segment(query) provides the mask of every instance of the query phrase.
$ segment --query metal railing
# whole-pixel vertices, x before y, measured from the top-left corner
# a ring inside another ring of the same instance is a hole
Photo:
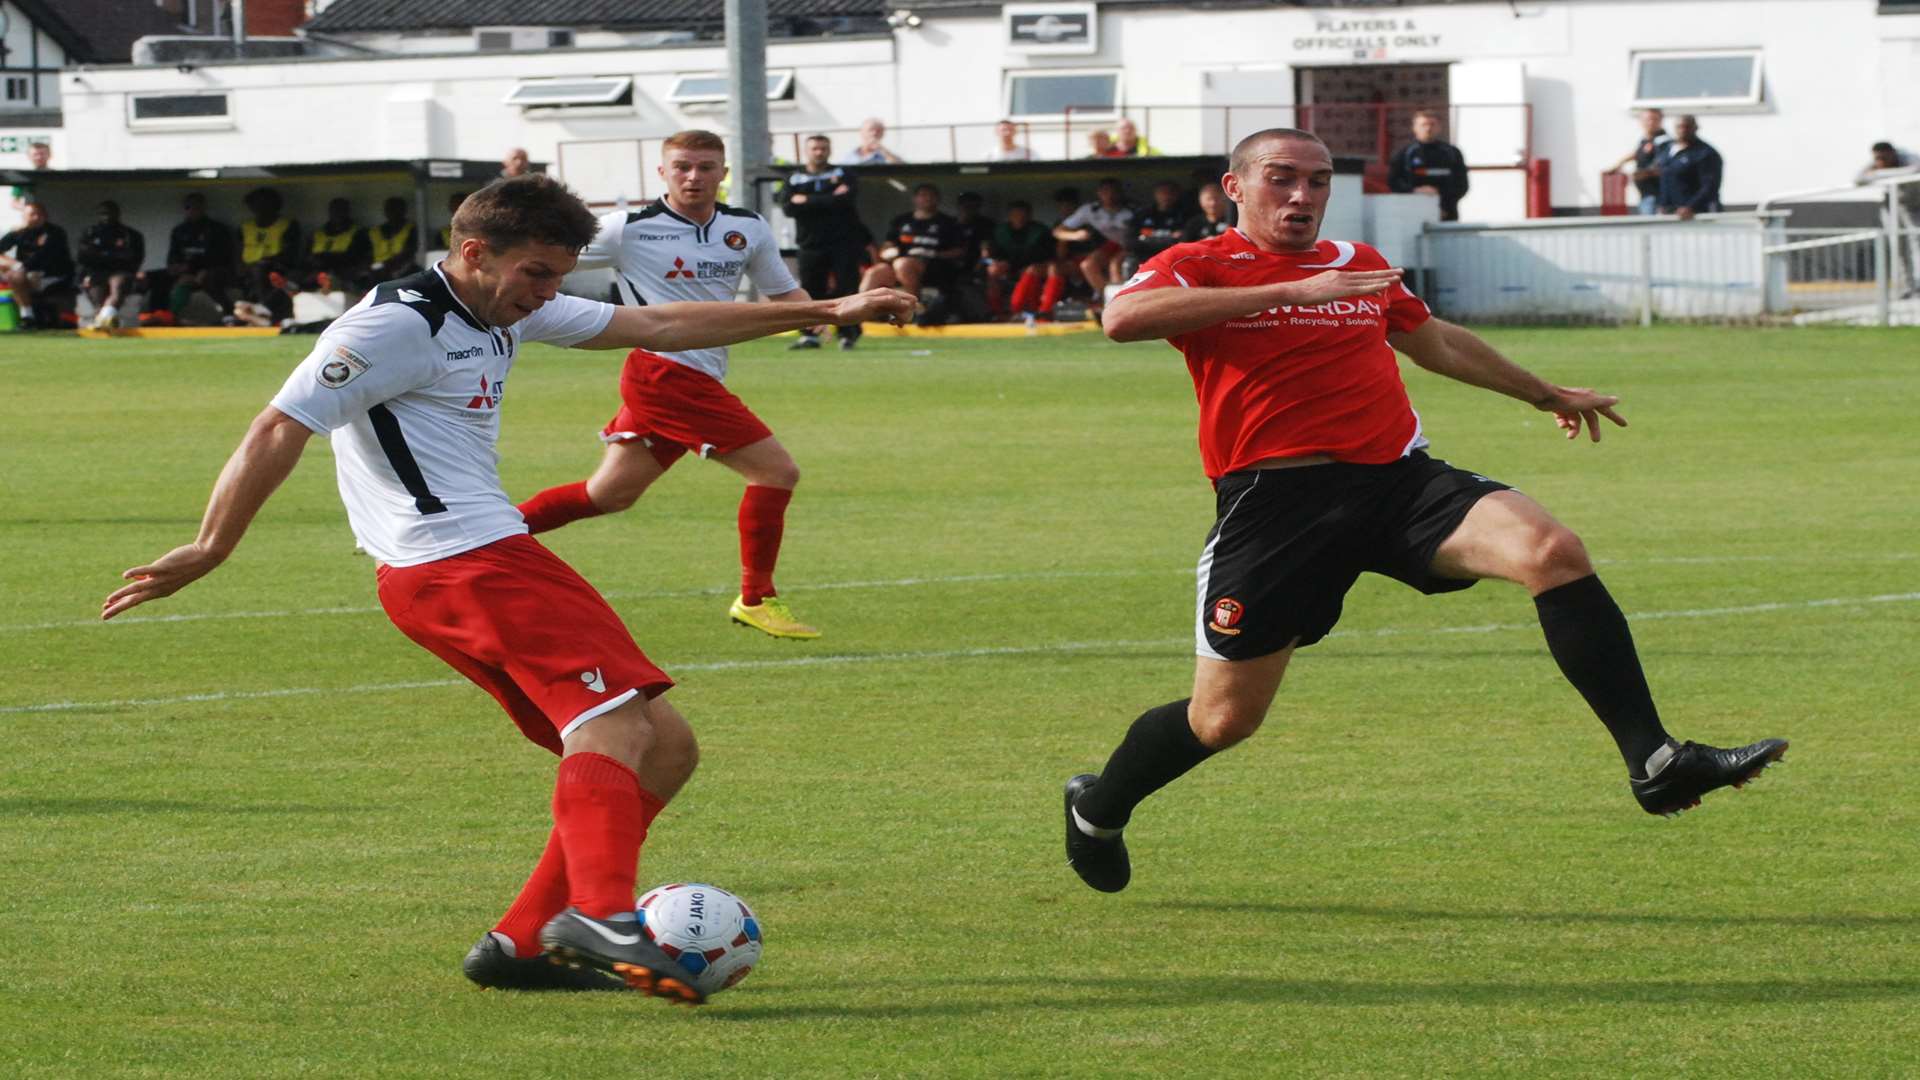
[[[1767,320],[1780,305],[1770,285],[1768,247],[1783,240],[1785,213],[1711,213],[1686,221],[1670,216],[1568,218],[1496,225],[1428,224],[1419,242],[1419,285],[1430,306],[1446,317],[1480,322],[1650,324],[1657,320],[1732,322]]]

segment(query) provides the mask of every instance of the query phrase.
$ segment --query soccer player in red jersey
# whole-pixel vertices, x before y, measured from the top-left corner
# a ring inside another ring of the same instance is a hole
[[[329,327],[254,422],[217,481],[197,539],[122,575],[129,582],[105,599],[103,619],[176,592],[222,564],[316,433],[330,436],[341,495],[357,540],[376,560],[380,603],[399,630],[495,697],[528,738],[561,757],[552,804],[554,825],[542,857],[518,898],[466,958],[465,973],[484,987],[586,989],[626,986],[673,1000],[700,1000],[675,963],[638,933],[633,906],[638,853],[653,819],[691,775],[698,755],[691,727],[663,695],[673,681],[650,662],[602,596],[532,537],[497,476],[499,413],[513,360],[526,340],[590,349],[714,347],[815,324],[897,319],[912,313],[913,298],[886,289],[829,302],[780,304],[688,303],[622,308],[556,293],[560,282],[597,231],[595,218],[570,191],[542,174],[498,180],[466,199],[453,219],[451,254],[435,267],[381,285]],[[570,959],[578,968],[559,967],[542,954]]]
[[[1552,414],[1569,438],[1600,437],[1600,419],[1625,427],[1610,394],[1551,384],[1517,366],[1469,331],[1432,317],[1378,252],[1363,244],[1319,239],[1334,170],[1326,145],[1306,132],[1270,128],[1238,143],[1222,186],[1241,211],[1238,227],[1211,239],[1178,245],[1148,260],[1105,310],[1104,330],[1114,341],[1165,339],[1185,354],[1200,404],[1200,453],[1217,495],[1217,520],[1199,559],[1195,675],[1191,697],[1149,710],[1136,720],[1099,775],[1074,776],[1065,787],[1068,861],[1089,886],[1112,893],[1127,886],[1131,865],[1120,833],[1141,800],[1260,727],[1294,650],[1320,641],[1340,616],[1344,596],[1363,571],[1387,575],[1429,594],[1465,589],[1484,577],[1516,582],[1532,594],[1551,654],[1614,737],[1628,768],[1631,789],[1648,813],[1675,814],[1718,787],[1743,784],[1786,750],[1776,738],[1729,750],[1673,741],[1662,726],[1621,611],[1600,582],[1579,538],[1533,500],[1506,486],[1431,457],[1397,368],[1396,350],[1427,370],[1509,396]]]

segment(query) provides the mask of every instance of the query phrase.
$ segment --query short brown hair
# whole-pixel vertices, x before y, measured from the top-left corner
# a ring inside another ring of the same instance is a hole
[[[676,133],[668,137],[662,144],[662,153],[674,149],[683,149],[701,151],[716,151],[725,154],[725,143],[721,136],[703,129],[688,129]]]
[[[497,179],[467,197],[454,214],[449,228],[454,247],[467,238],[479,238],[497,253],[528,243],[558,246],[575,253],[587,246],[596,234],[599,222],[585,204],[565,185],[542,173]]]
[[[1320,137],[1308,131],[1292,128],[1270,128],[1254,132],[1245,137],[1236,144],[1231,154],[1229,171],[1239,176],[1251,165],[1254,154],[1261,146],[1270,141],[1290,140],[1310,142],[1319,145],[1323,150],[1328,148]]]

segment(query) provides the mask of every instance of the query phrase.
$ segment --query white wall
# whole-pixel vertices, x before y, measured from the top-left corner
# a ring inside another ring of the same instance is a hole
[[[1284,105],[1296,67],[1374,62],[1454,63],[1455,99],[1501,92],[1532,104],[1532,152],[1551,161],[1555,206],[1597,205],[1600,170],[1629,150],[1637,135],[1629,102],[1631,58],[1637,49],[1758,47],[1764,50],[1766,100],[1758,107],[1701,111],[1702,136],[1726,158],[1725,201],[1746,204],[1780,191],[1848,180],[1881,137],[1920,150],[1920,111],[1913,108],[1913,88],[1920,83],[1920,16],[1877,16],[1875,0],[1519,0],[1385,9],[1102,9],[1096,55],[1030,57],[1007,50],[998,16],[924,14],[922,27],[879,38],[811,40],[770,45],[769,65],[799,69],[798,102],[770,110],[773,130],[847,132],[874,114],[894,125],[893,147],[912,160],[981,156],[1000,113],[1005,71],[1032,68],[1121,67],[1124,102],[1164,150],[1219,152],[1244,128],[1275,122],[1280,110],[1223,112],[1218,105],[1249,92]],[[676,74],[722,69],[725,51],[716,45],[217,65],[183,75],[170,67],[72,72],[65,78],[66,138],[59,160],[69,167],[123,168],[442,157],[489,159],[516,144],[551,162],[561,141],[655,137],[685,126],[721,127],[725,113],[676,110],[662,103]],[[639,107],[623,115],[537,119],[499,102],[519,77],[630,73]],[[128,91],[231,90],[235,122],[229,131],[130,133],[125,121]],[[1481,220],[1518,217],[1525,201],[1519,172],[1479,173],[1463,211]],[[1492,156],[1515,141],[1484,113],[1463,115],[1458,141]],[[1036,150],[1084,154],[1084,122],[1066,144],[1059,128],[1035,127]]]

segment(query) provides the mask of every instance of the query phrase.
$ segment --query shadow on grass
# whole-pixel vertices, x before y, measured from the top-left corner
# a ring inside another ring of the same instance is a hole
[[[1908,928],[1920,927],[1920,914],[1807,914],[1793,913],[1753,915],[1664,913],[1455,911],[1358,904],[1326,904],[1204,900],[1152,901],[1147,905],[1182,910],[1221,913],[1370,918],[1390,922],[1506,922],[1511,923],[1722,927],[1765,926],[1840,929]]]
[[[1920,979],[1690,981],[1686,980],[1605,980],[1589,982],[1402,982],[1374,980],[1291,979],[1266,977],[1204,980],[1156,980],[1144,972],[1141,977],[1045,978],[1024,986],[1004,980],[982,979],[930,980],[919,984],[920,993],[903,987],[893,993],[897,1000],[869,1005],[834,1002],[724,1006],[704,1011],[702,1017],[719,1023],[826,1018],[903,1019],[921,1017],[966,1016],[1040,1009],[1053,1012],[1167,1008],[1190,1009],[1199,1004],[1270,1004],[1344,1008],[1422,1006],[1509,1007],[1643,1005],[1669,1008],[1678,1005],[1734,1006],[1771,1003],[1798,1006],[1816,1002],[1862,1002],[1920,996]]]
[[[381,808],[349,805],[327,806],[299,803],[236,804],[223,802],[156,799],[120,799],[100,797],[10,796],[0,798],[0,817],[110,815],[126,813],[155,814],[302,814],[327,815],[372,812]]]

